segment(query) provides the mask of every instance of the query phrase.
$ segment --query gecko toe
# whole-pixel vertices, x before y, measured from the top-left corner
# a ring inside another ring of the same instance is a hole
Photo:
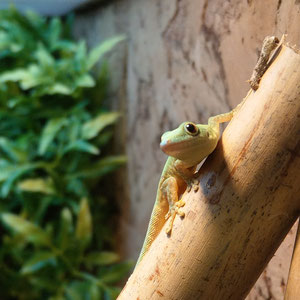
[[[188,182],[187,187],[187,191],[188,193],[193,189],[194,192],[197,192],[199,189],[199,181],[196,179],[192,179],[190,180],[192,181]]]
[[[184,218],[185,214],[183,211],[177,208],[176,209],[175,211],[177,215],[178,214],[181,218]]]
[[[169,225],[166,229],[166,233],[168,236],[171,235],[172,227]]]
[[[176,203],[169,211],[166,215],[165,218],[166,220],[170,218],[169,223],[166,229],[166,231],[167,235],[171,235],[172,230],[174,221],[176,216],[177,215],[178,215],[182,218],[183,218],[185,217],[185,213],[178,207],[181,207],[185,205],[185,202],[183,201],[177,201],[179,202],[178,204]]]
[[[199,189],[199,182],[196,183],[198,184],[194,184],[193,187],[194,192],[197,192]]]
[[[185,201],[181,200],[180,200],[176,202],[175,205],[178,209],[179,208],[185,206]]]

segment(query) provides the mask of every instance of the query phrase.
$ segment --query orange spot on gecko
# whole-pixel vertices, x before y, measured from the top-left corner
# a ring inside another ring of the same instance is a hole
[[[159,296],[163,297],[164,296],[163,293],[158,290],[156,292]]]

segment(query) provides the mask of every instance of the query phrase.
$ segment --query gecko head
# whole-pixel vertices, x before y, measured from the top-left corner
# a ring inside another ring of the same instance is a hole
[[[214,150],[217,141],[213,132],[208,125],[195,124],[192,122],[183,122],[179,127],[174,130],[164,133],[161,138],[160,148],[168,155],[176,158],[190,163],[195,162],[195,159],[200,160],[199,162],[210,153]]]

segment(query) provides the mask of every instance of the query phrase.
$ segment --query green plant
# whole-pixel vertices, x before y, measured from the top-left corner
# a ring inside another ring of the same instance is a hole
[[[56,18],[48,20],[32,13],[21,15],[14,9],[0,11],[0,219],[0,281],[1,299],[114,299],[120,290],[114,284],[128,272],[129,263],[118,263],[119,258],[114,252],[110,252],[112,239],[112,229],[108,225],[112,210],[101,178],[125,163],[125,157],[110,155],[105,147],[112,136],[111,125],[115,123],[119,117],[119,113],[104,111],[101,101],[105,94],[107,74],[105,64],[101,71],[98,80],[93,79],[90,70],[102,55],[114,47],[124,37],[116,37],[106,41],[95,48],[88,53],[84,42],[74,42],[70,36],[69,25]]]

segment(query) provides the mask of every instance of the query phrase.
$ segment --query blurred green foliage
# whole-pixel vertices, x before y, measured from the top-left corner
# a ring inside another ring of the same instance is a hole
[[[125,157],[109,155],[105,147],[112,136],[112,125],[118,120],[119,113],[104,111],[101,101],[104,97],[107,84],[107,69],[103,67],[96,81],[91,74],[91,69],[102,56],[124,38],[120,36],[107,40],[88,53],[85,42],[76,42],[71,39],[69,20],[63,23],[59,18],[46,19],[32,13],[21,15],[14,9],[0,11],[0,227],[0,287],[1,299],[92,299],[114,299],[120,291],[115,285],[128,271],[129,267],[128,263],[120,263],[119,258],[114,252],[110,252],[113,238],[112,230],[109,225],[112,211],[102,177],[125,163]]]

